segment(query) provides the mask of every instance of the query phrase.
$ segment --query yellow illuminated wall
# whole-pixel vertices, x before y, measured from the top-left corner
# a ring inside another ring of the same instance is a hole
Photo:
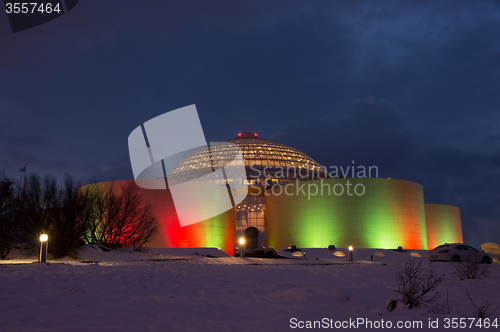
[[[462,243],[463,240],[460,211],[458,207],[448,205],[432,204],[425,204],[426,218],[428,249],[432,249],[444,243]]]
[[[347,178],[308,181],[274,187],[265,192],[266,220],[265,246],[280,249],[295,245],[299,247],[325,247],[332,245],[345,248],[351,245],[357,248],[396,248],[400,246],[406,249],[427,249],[427,235],[423,191],[423,187],[416,183],[401,180],[373,178]],[[341,193],[341,186],[345,191],[340,195],[335,195]],[[354,192],[355,186],[358,195]],[[347,192],[349,187],[351,195]]]

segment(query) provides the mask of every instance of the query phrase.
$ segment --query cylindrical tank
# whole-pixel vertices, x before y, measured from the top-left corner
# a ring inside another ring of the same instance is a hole
[[[399,246],[410,249],[427,249],[427,238],[423,189],[421,185],[413,182],[393,179],[369,178],[335,178],[301,182],[274,187],[266,191],[265,196],[266,247],[281,249],[295,244],[299,247],[327,247],[334,242],[337,247],[372,248],[395,248]]]
[[[426,221],[427,229],[428,250],[433,249],[438,246],[445,243],[462,243],[463,239],[461,222],[460,209],[454,206],[437,204],[425,204]]]

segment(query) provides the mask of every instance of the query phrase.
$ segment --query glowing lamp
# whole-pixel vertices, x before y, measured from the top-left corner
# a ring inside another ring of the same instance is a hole
[[[245,244],[245,240],[243,237],[239,239],[240,247],[240,256],[241,258],[245,258],[245,247],[244,242]]]
[[[257,137],[257,133],[255,133],[254,136]]]
[[[239,138],[242,134],[240,133],[238,133]]]
[[[352,248],[354,247],[350,246],[348,247],[349,251],[352,251],[354,249]]]
[[[352,255],[353,251],[353,247],[351,246],[348,247],[349,251],[349,261],[353,261],[353,253]]]
[[[46,234],[41,234],[40,237],[40,242],[41,242],[39,262],[43,262],[42,263],[46,262],[47,257],[47,253],[48,235]]]

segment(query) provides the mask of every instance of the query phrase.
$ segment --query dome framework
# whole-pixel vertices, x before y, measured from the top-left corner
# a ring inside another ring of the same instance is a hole
[[[246,173],[247,184],[263,184],[280,183],[280,184],[325,177],[326,169],[306,154],[284,144],[257,137],[257,134],[247,133],[238,134],[237,138],[230,139],[222,143],[216,143],[207,148],[201,149],[186,158],[167,174],[167,178],[183,181],[192,180],[231,163],[241,149]],[[228,174],[227,178],[229,182],[246,177],[241,174]],[[224,184],[224,179],[220,179],[218,184]]]

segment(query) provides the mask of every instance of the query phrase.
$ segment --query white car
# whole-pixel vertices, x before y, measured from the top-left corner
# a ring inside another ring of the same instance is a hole
[[[476,262],[480,263],[491,264],[492,260],[490,255],[482,251],[480,251],[471,246],[461,243],[447,243],[434,248],[436,249],[429,250],[428,255],[428,261],[440,261],[463,262],[465,261],[470,262]]]

